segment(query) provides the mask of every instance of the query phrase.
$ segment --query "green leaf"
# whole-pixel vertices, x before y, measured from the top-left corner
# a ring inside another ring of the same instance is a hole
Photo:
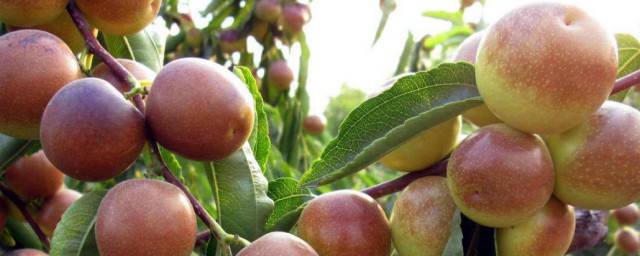
[[[460,11],[455,12],[439,11],[424,11],[422,15],[426,17],[428,17],[445,21],[449,21],[450,22],[454,25],[460,25],[464,24],[463,15],[464,14]]]
[[[314,161],[309,170],[301,177],[300,186],[311,187],[327,184],[354,173],[366,167],[405,142],[415,137],[427,129],[459,115],[469,109],[482,104],[482,100],[475,84],[475,74],[473,65],[466,63],[445,63],[428,71],[405,76],[397,80],[393,87],[366,101],[353,111],[349,115],[341,125],[337,138],[331,141],[324,150],[320,158]]]
[[[398,75],[404,73],[406,70],[414,44],[415,44],[412,32],[408,32],[407,40],[406,41],[402,52],[395,72],[394,71],[394,75]]]
[[[24,140],[0,134],[0,175],[4,174],[4,170],[11,166],[14,162],[24,155],[39,150],[39,142],[35,140]]]
[[[98,208],[108,190],[96,190],[86,194],[71,205],[71,207],[63,214],[62,219],[57,225],[51,244],[50,254],[53,256],[61,255],[68,256],[74,256],[87,255],[85,256],[99,255],[95,239],[94,228],[95,221]]]
[[[151,25],[146,27],[143,31],[137,33],[129,36],[112,36],[105,34],[105,46],[111,55],[116,58],[122,58],[134,60],[147,66],[156,72],[157,72],[163,67],[165,45],[168,34],[167,29],[161,26]]]
[[[168,150],[163,147],[159,146],[158,148],[159,148],[162,158],[169,169],[183,184],[185,181],[183,174],[181,165],[180,164],[175,155]]]
[[[457,209],[453,216],[451,223],[451,235],[446,245],[442,255],[463,255],[463,246],[462,242],[463,238],[462,230],[460,226],[461,224],[461,213]]]
[[[630,35],[626,34],[614,34],[617,42],[619,67],[618,65],[617,79],[623,77],[639,69],[640,69],[640,44],[637,39]],[[622,102],[628,93],[630,89],[627,89],[609,97],[610,100],[614,100],[620,102]]]
[[[264,107],[264,102],[263,100],[251,71],[247,67],[235,66],[234,71],[248,87],[253,97],[255,104],[256,116],[252,133],[249,138],[249,142],[262,171],[266,171],[267,164],[270,152],[271,144],[269,136],[269,125]]]
[[[430,48],[434,48],[435,46],[443,43],[448,39],[452,37],[461,35],[468,36],[474,33],[473,29],[467,25],[464,25],[460,26],[456,26],[451,29],[447,31],[430,37],[426,40],[424,42],[424,47],[430,49]]]
[[[6,224],[6,229],[8,229],[10,234],[14,238],[16,242],[27,248],[31,248],[42,249],[42,244],[38,237],[28,223],[24,222],[18,221],[12,218],[8,218]]]
[[[218,204],[218,217],[219,223],[227,233],[240,236],[251,241],[256,239],[264,233],[266,223],[267,219],[274,209],[274,202],[267,195],[268,183],[252,153],[249,144],[245,144],[240,150],[224,160],[210,164],[213,168],[213,181],[211,185]]]
[[[309,189],[302,188],[298,188],[296,179],[291,178],[280,178],[269,182],[268,196],[274,201],[275,207],[273,213],[268,217],[266,228],[269,232],[274,231],[280,231],[287,232],[294,226],[306,203],[316,197],[310,191]]]

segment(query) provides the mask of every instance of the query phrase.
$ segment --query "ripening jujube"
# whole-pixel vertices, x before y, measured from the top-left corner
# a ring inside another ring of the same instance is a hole
[[[307,5],[299,3],[290,3],[292,4],[285,5],[282,10],[282,13],[279,19],[279,22],[282,26],[282,30],[287,33],[291,34],[295,34],[301,31],[304,25],[310,21],[311,17],[311,13],[309,8]]]
[[[41,118],[48,102],[58,90],[68,83],[81,78],[82,74],[75,57],[67,45],[57,37],[47,32],[27,29],[11,32],[0,37],[0,88],[0,133],[24,139],[35,139],[39,138]]]
[[[80,53],[85,47],[85,43],[83,38],[79,31],[73,22],[70,15],[65,11],[55,19],[49,22],[35,26],[27,27],[19,27],[9,26],[8,29],[10,31],[26,29],[33,29],[45,31],[50,33],[56,36],[62,40],[67,44],[74,54]]]
[[[640,218],[640,210],[637,204],[636,203],[632,203],[628,205],[614,210],[612,213],[619,223],[625,225],[632,225],[632,226],[636,224]]]
[[[160,145],[178,154],[190,159],[201,161],[215,161],[228,157],[242,147],[247,140],[253,128],[255,111],[253,99],[247,87],[242,81],[226,68],[210,61],[194,58],[185,58],[170,62],[159,72],[154,81],[147,98],[147,107],[145,115],[151,131]]]
[[[162,1],[160,0],[120,0],[104,1],[82,0],[76,0],[75,2],[87,21],[101,31],[110,35],[117,36],[127,36],[141,31],[155,19],[159,11]]]
[[[291,84],[294,79],[294,75],[293,71],[289,66],[285,60],[279,60],[272,62],[268,70],[268,77],[269,83],[278,89],[283,90],[288,90]]]
[[[102,181],[116,177],[125,171],[137,158],[146,142],[144,117],[122,94],[106,81],[96,78],[85,78],[70,83],[60,90],[51,100],[47,106],[42,119],[41,143],[45,153],[51,163],[67,175],[83,181]]]
[[[255,256],[278,255],[314,256],[318,256],[318,254],[311,246],[301,239],[289,233],[283,232],[271,232],[266,234],[254,241],[249,245],[238,252],[237,256]]]
[[[43,205],[38,212],[36,220],[42,230],[48,237],[52,237],[54,232],[64,213],[72,204],[83,195],[74,190],[66,189],[61,189],[54,195],[51,198],[47,199]]]
[[[254,15],[260,19],[267,22],[271,23],[276,21],[282,12],[282,8],[279,0],[258,0],[255,6]]]
[[[25,157],[20,159],[7,169],[5,176],[7,185],[17,194],[26,199],[46,198],[52,196],[61,189],[64,183],[64,174],[59,170],[48,160],[43,151],[40,151],[30,156]]]
[[[24,27],[37,26],[49,22],[53,20],[64,12],[66,12],[65,7],[70,0],[32,0],[28,1],[20,0],[0,0],[0,21],[11,26]]]
[[[240,51],[244,51],[246,48],[246,37],[241,37],[238,30],[226,30],[221,32],[219,37],[220,39],[218,43],[221,51],[227,53],[231,53]]]
[[[640,250],[640,240],[639,233],[631,227],[625,227],[618,230],[614,235],[614,244],[617,249],[621,252],[625,254],[636,253]]]
[[[197,228],[197,222],[195,213],[186,195],[174,185],[163,181],[142,179],[134,179],[119,183],[109,190],[101,202],[96,215],[95,228],[96,243],[101,256],[185,256],[190,255],[196,242]]]
[[[156,73],[152,70],[146,66],[138,62],[132,60],[126,59],[116,59],[121,65],[139,81],[153,81],[156,75]],[[108,82],[121,92],[124,93],[130,91],[129,85],[116,76],[112,70],[107,66],[103,63],[101,63],[92,70],[92,74],[94,77],[102,79]]]
[[[305,118],[303,122],[303,127],[305,131],[311,134],[316,135],[322,134],[322,133],[326,127],[326,120],[324,117],[317,115],[310,115]]]

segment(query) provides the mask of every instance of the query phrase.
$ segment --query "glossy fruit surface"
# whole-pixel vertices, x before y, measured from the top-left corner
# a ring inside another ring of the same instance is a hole
[[[11,26],[26,27],[40,25],[51,21],[62,14],[65,10],[68,0],[31,0],[27,1],[23,0],[0,0],[0,21]]]
[[[461,117],[456,117],[435,126],[423,132],[417,137],[402,145],[380,159],[379,162],[388,167],[396,170],[408,172],[420,170],[430,166],[441,160],[450,153],[456,143],[459,134],[461,129]]]
[[[236,256],[256,256],[279,255],[313,256],[318,256],[318,254],[311,246],[301,239],[289,233],[283,232],[271,232],[264,235],[251,243],[251,244],[240,251]]]
[[[46,198],[52,196],[61,189],[64,183],[64,174],[50,163],[42,150],[30,156],[22,158],[15,162],[11,167],[6,170],[5,176],[7,185],[11,188],[11,190],[26,199]]]
[[[190,255],[196,242],[197,228],[197,220],[193,209],[186,195],[179,189],[169,183],[157,180],[134,179],[122,182],[110,189],[99,206],[96,216],[95,232],[96,242],[101,256],[185,256]]]
[[[453,200],[450,195],[445,178],[432,176],[418,179],[405,188],[400,196],[395,202],[391,217],[390,223],[394,247],[399,254],[405,256],[410,256],[414,255],[419,256],[435,255],[440,256],[443,252],[451,234],[452,218],[457,208]]]
[[[75,0],[76,4],[89,23],[105,33],[115,36],[127,36],[141,31],[155,19],[159,11],[162,1],[160,0],[118,0],[106,1],[84,0]]]
[[[452,154],[447,167],[447,180],[453,198],[460,210],[469,218],[483,225],[491,227],[508,227],[522,222],[545,205],[549,199],[553,190],[554,182],[554,172],[551,157],[543,141],[538,136],[529,134],[519,131],[504,124],[493,124],[482,128],[468,136],[457,148]]]
[[[116,177],[125,171],[137,158],[146,142],[144,116],[110,84],[99,78],[84,78],[67,85],[54,96],[48,105],[42,119],[42,126],[41,141],[45,154],[54,166],[67,175],[83,181],[102,181]]]
[[[640,164],[640,112],[632,107],[612,101],[607,101],[583,123],[562,133],[551,135],[545,138],[553,159],[555,168],[555,185],[554,194],[561,200],[566,203],[580,208],[610,210],[625,206],[640,199],[640,173],[637,168]]]
[[[138,62],[132,60],[126,59],[117,59],[118,62],[123,65],[125,69],[131,73],[137,80],[142,81],[153,81],[156,75],[156,73],[152,70],[146,66]],[[120,80],[112,71],[112,70],[103,63],[101,63],[92,70],[92,74],[94,77],[102,79],[108,82],[115,87],[122,93],[128,92],[130,90],[129,85]]]
[[[315,249],[320,255],[327,256],[339,255],[343,256],[368,255],[373,256],[390,254],[391,238],[391,233],[386,215],[378,203],[372,198],[367,195],[357,191],[345,190],[338,190],[321,195],[311,201],[303,210],[298,222],[298,235]]]
[[[480,44],[477,57],[476,72],[477,85],[487,107],[499,118],[514,128],[531,133],[550,134],[561,132],[581,123],[596,110],[608,97],[616,77],[618,64],[616,44],[613,36],[604,29],[595,19],[576,6],[557,3],[537,3],[524,6],[510,12],[489,27]]]
[[[146,117],[152,133],[161,145],[174,152],[187,158],[200,161],[215,161],[225,158],[238,150],[247,140],[253,128],[255,111],[253,99],[245,84],[229,70],[213,62],[201,59],[191,58],[184,58],[172,62],[165,66],[158,74],[154,82],[147,99]]]
[[[46,105],[56,92],[69,82],[79,79],[82,75],[75,57],[67,45],[57,37],[47,32],[36,30],[21,30],[8,33],[0,37],[0,88],[0,133],[24,139],[39,139],[40,123]]]
[[[38,213],[37,218],[37,222],[48,237],[52,237],[55,229],[57,225],[60,221],[65,211],[77,200],[83,195],[78,192],[73,190],[67,189],[61,189],[53,196],[45,201],[45,202]]]
[[[499,255],[504,256],[534,255],[559,256],[565,255],[573,237],[576,221],[573,207],[565,204],[552,196],[548,203],[539,211],[535,213],[524,221],[514,226],[498,229],[496,229],[496,246]]]

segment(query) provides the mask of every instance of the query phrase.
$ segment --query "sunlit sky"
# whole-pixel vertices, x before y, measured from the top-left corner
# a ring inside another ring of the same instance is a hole
[[[459,0],[397,0],[398,4],[397,8],[391,15],[379,41],[372,47],[373,38],[382,14],[378,5],[378,0],[314,0],[311,5],[313,16],[311,21],[305,28],[311,53],[309,68],[308,91],[311,97],[311,113],[322,113],[330,97],[337,94],[343,84],[370,92],[393,75],[408,32],[412,32],[417,39],[426,34],[435,34],[449,30],[449,23],[420,16],[425,10],[439,10],[456,11],[459,7]],[[601,21],[606,28],[615,33],[627,33],[640,37],[640,0],[554,0],[554,2],[570,3],[579,6]],[[492,23],[509,11],[521,5],[539,1],[529,0],[487,0],[484,9],[477,3],[465,11],[465,21],[477,22],[484,11],[485,22]],[[291,66],[297,71],[299,49],[293,48],[289,57]]]

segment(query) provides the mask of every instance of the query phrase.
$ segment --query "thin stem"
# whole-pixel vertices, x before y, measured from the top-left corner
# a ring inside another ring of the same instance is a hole
[[[17,207],[25,219],[35,232],[36,234],[47,250],[50,248],[50,244],[49,240],[37,223],[31,214],[28,212],[26,204],[21,200],[17,194],[16,194],[5,185],[0,182],[0,190],[4,195],[6,197]]]
[[[612,90],[611,95],[615,94],[622,91],[632,87],[640,83],[640,70],[637,70],[617,80],[616,81]]]
[[[446,174],[448,159],[445,159],[425,169],[419,171],[415,171],[395,179],[394,179],[360,191],[374,198],[377,198],[394,193],[402,190],[412,182],[420,178],[428,176],[442,176]]]

